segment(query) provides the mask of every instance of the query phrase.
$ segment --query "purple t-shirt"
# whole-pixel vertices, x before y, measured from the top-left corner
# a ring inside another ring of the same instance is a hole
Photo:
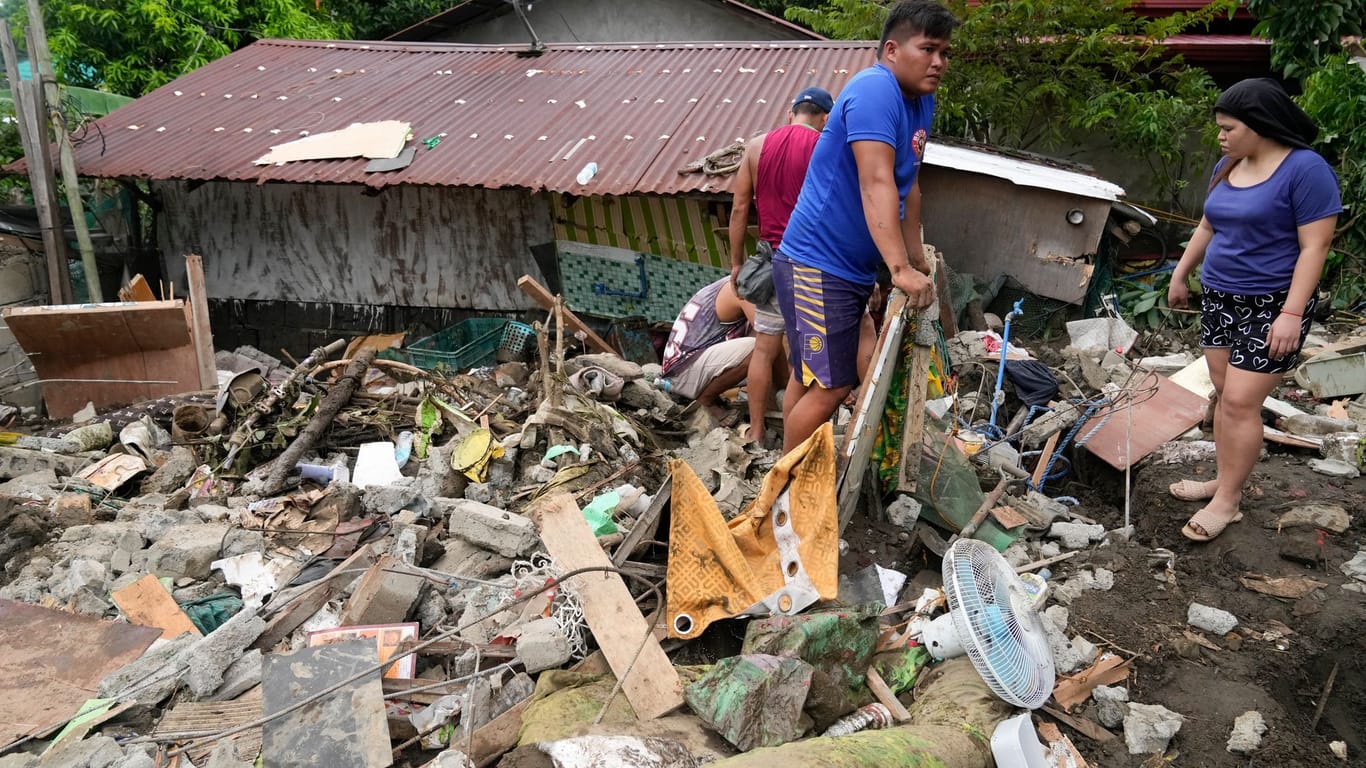
[[[1327,162],[1312,150],[1294,148],[1267,180],[1249,187],[1236,187],[1223,180],[1207,195],[1203,212],[1214,232],[1206,251],[1202,274],[1202,284],[1221,291],[1242,295],[1256,295],[1274,293],[1288,288],[1300,253],[1297,227],[1340,213],[1343,209],[1336,177]],[[1223,159],[1213,173],[1218,174],[1227,160]]]

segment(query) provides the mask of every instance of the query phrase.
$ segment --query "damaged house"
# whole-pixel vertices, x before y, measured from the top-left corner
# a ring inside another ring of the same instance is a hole
[[[513,313],[531,305],[516,287],[520,274],[540,274],[586,314],[671,316],[696,285],[727,263],[725,232],[731,177],[681,171],[782,123],[792,94],[812,84],[837,92],[846,80],[873,60],[871,43],[815,41],[758,43],[550,44],[540,56],[526,57],[524,46],[264,40],[191,72],[99,121],[100,140],[79,145],[76,160],[84,176],[147,182],[157,203],[156,238],[169,278],[183,285],[181,254],[202,253],[214,332],[220,348],[245,343],[267,349],[314,346],[330,332],[392,331],[420,323],[437,329],[470,313]],[[971,148],[932,143],[923,177],[926,235],[958,270],[987,278],[1010,273],[1030,291],[1065,302],[1082,301],[1112,206],[1123,190],[1094,176]],[[411,160],[372,169],[364,157],[255,164],[274,147],[299,138],[382,120],[408,123]]]

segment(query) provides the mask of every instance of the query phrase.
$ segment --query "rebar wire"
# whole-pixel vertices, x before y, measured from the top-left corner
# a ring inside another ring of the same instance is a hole
[[[588,573],[614,573],[624,578],[629,578],[646,583],[663,606],[663,594],[647,579],[611,566],[588,566],[570,571],[511,601],[498,607],[492,612],[458,627],[444,631],[408,649],[396,653],[387,660],[370,666],[351,676],[323,690],[270,715],[194,740],[168,753],[168,757],[173,758],[186,753],[191,750],[263,725],[314,703],[376,672],[381,674],[403,657],[417,653],[442,640],[450,638],[494,616],[531,599],[548,590],[557,588],[571,578]]]

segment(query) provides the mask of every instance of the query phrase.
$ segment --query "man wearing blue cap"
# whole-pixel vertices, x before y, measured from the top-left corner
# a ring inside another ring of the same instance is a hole
[[[807,178],[772,263],[775,289],[786,325],[792,371],[784,401],[784,453],[793,450],[829,418],[857,382],[857,348],[862,317],[881,263],[890,271],[892,285],[906,293],[911,309],[924,309],[934,301],[934,285],[927,275],[920,229],[920,189],[916,181],[933,115],[934,93],[947,66],[951,33],[959,22],[944,6],[930,0],[903,0],[889,10],[874,66],[857,73],[842,90],[810,162]]]
[[[766,292],[752,293],[737,281],[746,256],[744,248],[752,200],[758,213],[758,259],[768,258],[781,244],[788,220],[797,201],[814,148],[834,103],[830,92],[810,86],[797,95],[788,114],[788,125],[752,139],[747,145],[735,181],[729,227],[732,279],[738,296],[755,305],[753,321],[756,339],[747,374],[750,424],[748,437],[762,445],[765,438],[764,416],[775,383],[785,382],[788,377],[787,364],[781,352],[785,324],[770,284]]]

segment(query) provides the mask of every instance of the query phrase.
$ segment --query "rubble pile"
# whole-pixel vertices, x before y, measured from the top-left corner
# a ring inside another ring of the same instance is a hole
[[[1075,733],[1134,755],[1166,754],[1194,712],[1174,712],[1127,685],[1137,656],[1097,635],[1075,609],[1137,568],[1153,590],[1175,590],[1176,553],[1138,546],[1127,506],[1118,521],[1063,493],[1082,454],[1117,468],[1209,461],[1206,376],[1186,348],[1138,359],[1143,340],[1117,320],[1095,319],[1070,328],[1073,344],[1047,363],[995,332],[964,331],[949,339],[945,366],[958,390],[928,400],[921,452],[879,448],[876,464],[836,443],[857,438],[849,411],[787,458],[747,443],[701,408],[686,407],[652,384],[659,370],[604,353],[567,357],[540,328],[538,356],[452,374],[384,359],[363,343],[319,349],[292,367],[250,348],[219,355],[220,392],[148,402],[0,445],[0,645],[29,649],[3,664],[12,673],[43,667],[44,688],[18,679],[0,713],[0,765],[147,768],[180,759],[182,765],[488,766],[534,753],[558,766],[820,763],[840,754],[918,755],[951,766],[1012,765],[992,735],[1082,766],[1081,752],[1055,726],[1016,719],[988,669],[940,648],[929,616],[953,616],[971,582],[950,585],[949,564],[982,541],[1011,569],[1009,607],[1036,636],[1050,671],[1043,712]],[[1328,361],[1354,355],[1362,334],[1311,348],[1296,388],[1267,403],[1278,422],[1266,435],[1336,478],[1362,469],[1366,400],[1351,401]],[[1183,655],[1284,638],[1211,599],[1189,599],[1178,645]],[[1277,528],[1343,533],[1353,524],[1347,508],[1306,502],[1283,513]],[[1246,756],[1260,749],[1269,724],[1259,711],[1229,721],[1228,752]],[[1327,587],[1326,583],[1247,574],[1246,589],[1290,598]],[[871,498],[851,528],[836,517],[836,484],[850,479]],[[670,604],[701,595],[708,618],[749,618],[699,643],[700,619]],[[1366,551],[1338,565],[1347,592],[1366,592]],[[824,535],[845,556],[835,590],[835,560],[800,548]],[[902,556],[869,563],[867,536],[891,538]],[[734,538],[734,549],[676,542],[680,533]]]

